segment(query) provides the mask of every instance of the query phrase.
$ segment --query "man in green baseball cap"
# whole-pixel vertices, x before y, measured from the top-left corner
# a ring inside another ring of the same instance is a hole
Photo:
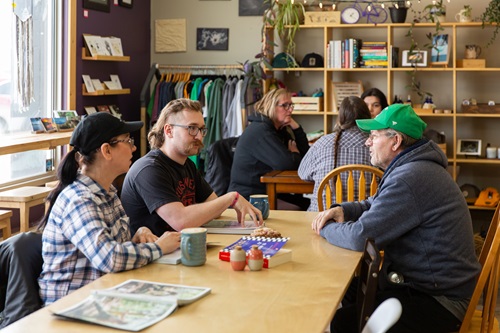
[[[385,108],[375,119],[356,120],[359,129],[371,132],[366,142],[370,152],[371,164],[385,170],[376,194],[361,202],[345,202],[333,204],[331,208],[319,213],[312,222],[312,229],[333,245],[357,251],[363,251],[366,238],[373,238],[380,249],[384,250],[384,260],[379,276],[376,306],[389,297],[395,297],[401,302],[404,310],[402,316],[391,330],[395,332],[451,332],[458,331],[471,297],[480,265],[475,254],[471,218],[465,199],[459,187],[447,171],[447,158],[437,144],[422,137],[426,125],[409,105],[395,104]],[[356,319],[356,300],[348,297],[357,293],[346,293],[341,308],[337,310],[330,327],[332,333],[360,332]]]
[[[415,139],[420,139],[427,125],[414,111],[410,105],[404,104],[394,104],[387,107],[373,119],[368,119],[356,120],[357,125],[361,130],[366,131],[388,129],[390,128],[405,134]]]

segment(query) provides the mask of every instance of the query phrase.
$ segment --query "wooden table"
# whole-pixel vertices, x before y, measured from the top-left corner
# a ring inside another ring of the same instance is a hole
[[[287,332],[323,332],[331,320],[351,280],[360,260],[362,253],[335,247],[311,230],[311,221],[317,213],[296,211],[271,211],[266,224],[291,238],[284,248],[292,249],[292,261],[273,268],[255,272],[249,271],[233,271],[228,263],[218,259],[219,250],[239,239],[240,235],[208,235],[208,242],[220,242],[220,247],[209,247],[206,265],[198,267],[188,267],[181,265],[150,264],[140,269],[119,273],[109,274],[78,290],[55,303],[28,316],[2,330],[2,333],[24,333],[34,330],[38,332],[67,333],[119,332],[116,330],[100,326],[61,319],[51,315],[50,311],[60,310],[73,305],[87,297],[92,289],[110,288],[128,279],[140,279],[160,282],[210,287],[213,291],[209,295],[189,305],[182,307],[165,319],[141,332],[149,332],[223,332]],[[223,216],[234,216],[234,210],[228,210]]]
[[[11,135],[2,136],[2,140],[0,140],[0,155],[12,154],[31,150],[46,149],[50,149],[69,144],[72,133],[72,131],[65,132],[60,132],[36,134],[27,133]]]
[[[277,208],[277,193],[298,193],[302,194],[313,193],[314,186],[314,182],[301,180],[296,170],[288,170],[286,171],[272,171],[260,177],[261,183],[266,183],[266,188],[269,199],[269,204],[271,211]]]

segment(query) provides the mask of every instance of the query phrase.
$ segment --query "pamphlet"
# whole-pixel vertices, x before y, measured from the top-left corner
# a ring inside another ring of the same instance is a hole
[[[178,306],[187,305],[203,297],[211,292],[211,288],[158,283],[140,280],[128,280],[113,288],[102,290],[94,290],[90,296],[74,306],[65,310],[54,312],[54,315],[124,330],[133,331],[139,331],[154,324],[170,315]]]

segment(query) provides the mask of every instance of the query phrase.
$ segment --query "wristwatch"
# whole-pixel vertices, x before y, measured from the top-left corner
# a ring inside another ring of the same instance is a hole
[[[348,8],[343,9],[341,13],[341,18],[343,23],[349,24],[353,24],[358,22],[360,18],[360,13],[356,8],[350,7],[346,7]]]

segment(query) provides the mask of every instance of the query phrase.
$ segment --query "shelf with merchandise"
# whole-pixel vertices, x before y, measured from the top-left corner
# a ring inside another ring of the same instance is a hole
[[[82,49],[82,60],[97,61],[108,61],[125,62],[129,62],[130,60],[130,56],[107,56],[101,55],[91,56],[88,50],[84,46]]]

